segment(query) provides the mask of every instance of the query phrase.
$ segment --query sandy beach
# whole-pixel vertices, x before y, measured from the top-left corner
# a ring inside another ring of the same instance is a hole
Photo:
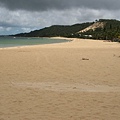
[[[85,40],[73,38],[69,38],[72,42],[61,43],[42,45],[28,46],[24,47],[4,48],[0,48],[0,120],[120,120],[120,43],[109,42],[90,40]]]

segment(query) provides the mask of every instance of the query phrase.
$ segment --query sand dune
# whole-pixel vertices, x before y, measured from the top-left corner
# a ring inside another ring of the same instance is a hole
[[[28,46],[24,47],[7,48],[1,48],[0,51],[0,120],[107,120],[120,120],[120,44],[118,43],[89,40],[75,39],[69,38],[74,41],[64,43],[45,45]]]

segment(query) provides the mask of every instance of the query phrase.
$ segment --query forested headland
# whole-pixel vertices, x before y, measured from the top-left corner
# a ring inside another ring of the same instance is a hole
[[[55,25],[48,27],[43,28],[43,29],[32,31],[28,33],[22,33],[14,35],[14,36],[23,37],[59,37],[57,36],[64,37],[81,38],[90,39],[105,40],[109,40],[115,42],[120,42],[120,21],[113,19],[98,19],[100,20],[96,20],[93,22],[88,22],[79,24],[69,25]]]

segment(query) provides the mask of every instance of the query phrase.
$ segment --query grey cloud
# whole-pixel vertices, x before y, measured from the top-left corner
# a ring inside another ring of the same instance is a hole
[[[118,0],[0,0],[0,5],[5,7],[11,10],[20,10],[37,11],[45,11],[53,9],[61,10],[65,9],[76,8],[81,8],[81,7],[93,9],[102,9],[115,10],[120,9],[119,7],[120,5],[120,1]]]
[[[103,18],[112,19],[120,19],[120,18],[118,15],[120,12],[120,10],[115,11],[103,10],[88,9],[87,7],[86,9],[78,8],[69,10],[69,9],[58,11],[60,10],[55,10],[39,12],[33,12],[20,10],[14,11],[10,11],[4,8],[0,8],[0,17],[1,15],[0,24],[0,34],[14,34],[22,32],[28,32],[34,30],[39,29],[53,25],[57,24],[58,25],[70,25],[78,23],[94,21],[94,20]]]
[[[0,23],[0,34],[13,34],[23,32],[28,32],[32,30],[39,29],[49,26],[57,24],[62,25],[70,25],[78,23],[93,21],[97,19],[106,19],[104,18],[111,19],[120,19],[119,14],[120,14],[120,10],[119,5],[120,7],[120,1],[116,0],[105,0],[107,1],[99,0],[0,0],[0,18],[1,16]]]

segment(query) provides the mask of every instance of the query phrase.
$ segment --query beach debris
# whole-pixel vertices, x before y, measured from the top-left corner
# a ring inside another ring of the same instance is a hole
[[[120,55],[117,55],[113,54],[113,57],[116,57],[120,58]]]
[[[73,87],[73,89],[77,89],[77,87]]]
[[[114,57],[117,55],[113,54],[113,58]]]
[[[82,58],[82,60],[90,60],[87,58]]]

